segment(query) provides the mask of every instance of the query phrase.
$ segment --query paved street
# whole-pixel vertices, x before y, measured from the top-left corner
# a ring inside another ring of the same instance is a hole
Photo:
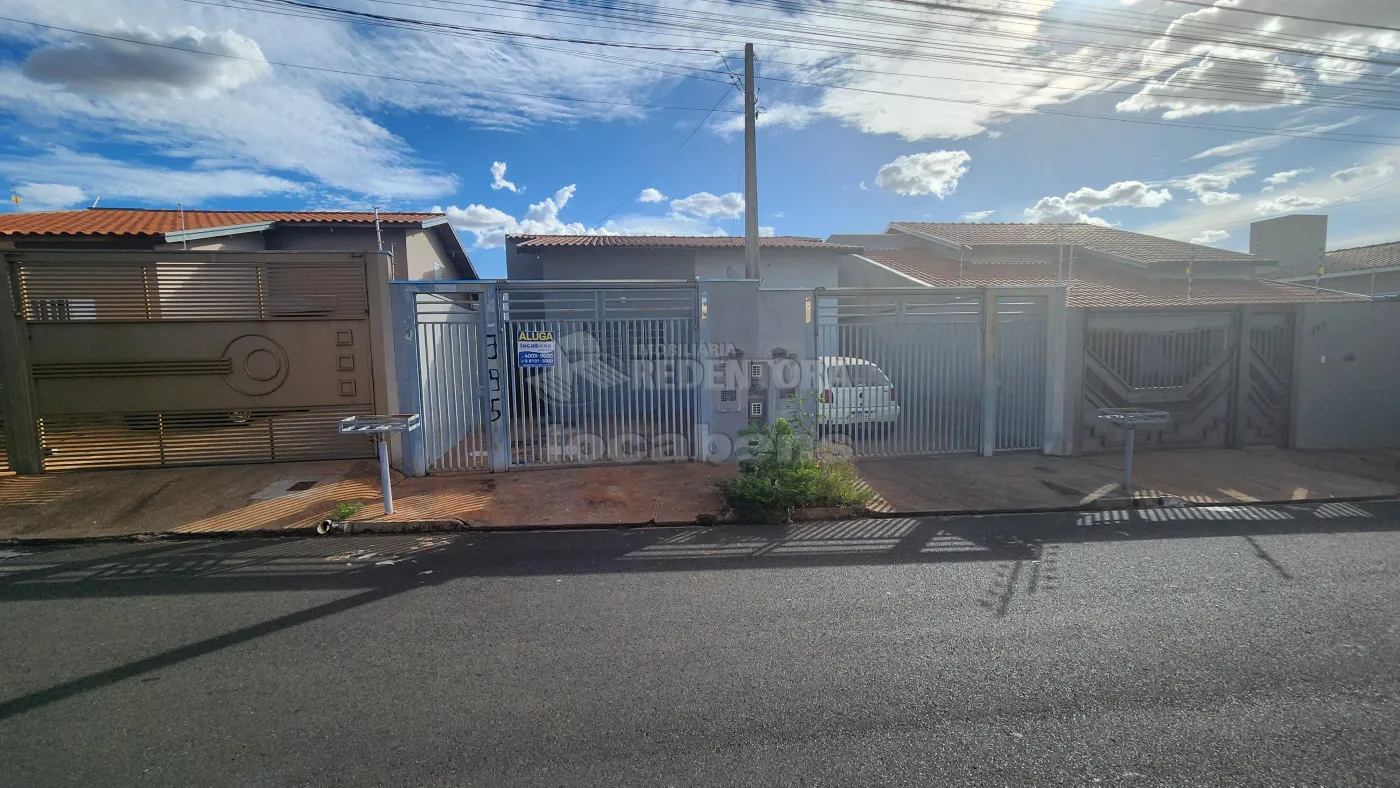
[[[1400,505],[1369,503],[812,524],[803,526],[263,540],[253,539],[0,548],[0,786],[545,785],[884,785],[1379,786],[1400,784]]]

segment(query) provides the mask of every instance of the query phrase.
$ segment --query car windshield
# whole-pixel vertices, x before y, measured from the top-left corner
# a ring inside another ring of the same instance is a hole
[[[866,364],[859,365],[845,365],[832,367],[828,373],[828,379],[831,386],[840,388],[849,387],[889,386],[890,382],[881,370],[874,365]]]

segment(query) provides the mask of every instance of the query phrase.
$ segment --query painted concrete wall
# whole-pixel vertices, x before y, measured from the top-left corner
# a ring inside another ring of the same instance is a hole
[[[437,274],[441,271],[446,275],[446,265],[449,257],[436,231],[432,229],[410,229],[404,231],[405,239],[404,246],[401,253],[405,258],[404,262],[410,279],[432,279],[443,278]]]
[[[188,242],[188,250],[211,251],[261,251],[267,248],[264,233],[260,232],[252,232]],[[155,245],[155,250],[182,250],[187,248],[178,242]]]
[[[1250,241],[1249,250],[1251,254],[1278,261],[1281,269],[1301,268],[1314,270],[1324,254],[1327,240],[1327,215],[1291,215],[1255,222],[1250,225]]]
[[[694,253],[685,251],[674,253],[632,252],[605,254],[595,254],[591,253],[542,256],[542,280],[620,280],[624,279],[675,280],[692,279],[695,275]]]
[[[1346,275],[1326,276],[1321,279],[1321,288],[1365,295],[1394,295],[1400,292],[1400,271],[1383,271],[1378,273],[1362,272]],[[1310,287],[1314,284],[1314,280],[1308,279],[1294,283]]]
[[[1345,304],[1311,304],[1304,306],[1299,326],[1292,440],[1297,449],[1400,447],[1400,406],[1396,406],[1400,382],[1400,303],[1394,301]]]

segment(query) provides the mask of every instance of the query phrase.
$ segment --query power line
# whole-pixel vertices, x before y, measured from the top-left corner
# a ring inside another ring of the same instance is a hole
[[[1221,11],[1227,11],[1326,24],[1379,30],[1390,32],[1400,32],[1400,28],[1391,27],[1369,23],[1346,21],[1320,18],[1227,6],[1220,6],[1213,3],[1197,2],[1193,0],[1164,0],[1174,4],[1191,6]]]
[[[691,131],[677,147],[658,168],[658,171],[662,171],[669,166],[680,152],[702,128],[714,112],[716,112],[735,86],[731,85],[724,92],[712,108]],[[634,191],[594,224],[600,226],[626,204],[636,197],[646,186],[645,182]]]
[[[734,113],[741,111],[678,106],[655,105],[541,94],[534,94],[394,76],[361,72],[254,58],[139,40],[1,16],[0,20],[101,39],[209,56],[333,74],[377,79],[430,86],[451,88],[471,92],[502,94],[516,97],[595,104],[643,109],[694,111],[710,114],[716,111]]]

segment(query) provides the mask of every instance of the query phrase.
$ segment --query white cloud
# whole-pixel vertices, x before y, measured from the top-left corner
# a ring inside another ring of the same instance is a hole
[[[1231,235],[1227,230],[1216,229],[1202,231],[1198,236],[1191,239],[1191,243],[1210,245],[1226,239]]]
[[[956,191],[959,178],[967,172],[970,155],[964,151],[940,151],[900,156],[879,168],[875,181],[881,188],[902,196],[936,195],[940,200]]]
[[[760,237],[773,237],[775,234],[775,228],[772,226],[759,226],[758,233]]]
[[[1135,95],[1115,105],[1119,112],[1145,112],[1164,109],[1163,118],[1174,119],[1227,111],[1256,111],[1305,102],[1312,95],[1301,83],[1299,72],[1268,52],[1225,46],[1200,46],[1194,50],[1199,57],[1192,57],[1189,64],[1176,69],[1164,79],[1148,83]]]
[[[1262,200],[1257,203],[1254,210],[1256,214],[1263,215],[1285,213],[1302,210],[1311,210],[1328,204],[1330,200],[1323,198],[1306,196],[1295,194],[1289,194],[1266,200]]]
[[[196,204],[215,197],[240,196],[244,197],[304,193],[303,184],[251,170],[215,167],[186,170],[122,162],[91,154],[79,153],[63,148],[54,148],[36,155],[0,155],[0,173],[13,180],[29,182],[30,187],[42,185],[41,194],[50,198],[73,197],[64,206],[92,197],[134,199],[150,203],[175,203]]]
[[[144,42],[155,46],[98,38],[49,43],[32,50],[23,62],[22,72],[32,80],[81,92],[103,95],[155,94],[165,96],[210,99],[268,75],[272,71],[256,41],[231,30],[208,33],[192,26],[178,27],[163,33],[144,28],[130,29],[120,25],[111,31],[114,36]],[[210,53],[218,57],[203,56],[183,49]]]
[[[1265,178],[1264,179],[1265,186],[1262,191],[1269,192],[1278,186],[1285,184],[1294,179],[1299,175],[1312,172],[1313,168],[1309,167],[1277,172]]]
[[[683,205],[694,212],[689,214],[674,210],[664,216],[646,215],[623,215],[598,226],[564,220],[561,215],[577,191],[576,186],[571,184],[556,191],[552,196],[531,205],[520,219],[505,211],[480,204],[471,204],[464,208],[453,205],[445,209],[435,206],[434,211],[444,210],[455,230],[472,234],[476,248],[492,248],[502,246],[507,235],[522,234],[605,235],[667,235],[704,236],[727,235],[725,231],[713,224],[714,220],[730,218],[734,202],[738,200],[738,211],[742,213],[742,197],[733,193],[718,197],[703,192],[686,199],[692,201]],[[760,234],[772,234],[773,227],[760,227]]]
[[[1355,166],[1337,171],[1332,174],[1332,178],[1341,182],[1350,182],[1372,178],[1388,177],[1396,173],[1396,163],[1388,159],[1370,164]]]
[[[82,189],[69,185],[46,183],[24,183],[16,187],[16,192],[21,198],[20,211],[43,211],[70,208],[87,202],[88,196]]]
[[[820,116],[813,108],[791,103],[777,103],[758,114],[756,126],[760,129],[784,127],[794,129],[804,128]],[[735,114],[713,126],[714,130],[723,135],[730,135],[743,132],[744,118],[742,114]]]
[[[981,211],[967,212],[961,215],[961,221],[966,222],[980,222],[996,212],[995,210],[985,210]]]
[[[863,179],[858,185],[859,190],[863,191],[867,191],[868,187]]]
[[[1184,188],[1194,194],[1201,203],[1207,205],[1218,205],[1239,200],[1240,195],[1225,191],[1237,181],[1254,173],[1251,159],[1242,159],[1220,164],[1208,171],[1170,180],[1171,185]]]
[[[648,187],[642,190],[638,198],[638,202],[647,203],[657,203],[665,201],[667,198],[662,192],[657,189]]]
[[[1079,222],[1108,225],[1108,221],[1090,214],[1098,210],[1118,207],[1157,208],[1172,198],[1171,192],[1165,188],[1155,190],[1145,183],[1138,181],[1124,181],[1115,183],[1101,190],[1085,187],[1060,197],[1045,197],[1023,212],[1029,221],[1039,223],[1068,223]]]
[[[1279,147],[1297,138],[1286,136],[1261,136],[1245,139],[1214,147],[1193,155],[1189,159],[1196,160],[1203,158],[1235,156]],[[1328,133],[1362,122],[1366,118],[1359,116],[1354,116],[1345,120],[1328,124],[1313,124],[1295,127],[1296,132],[1306,135]]]
[[[492,190],[507,190],[513,193],[517,193],[520,191],[514,183],[507,181],[504,177],[507,170],[507,162],[493,162],[490,168],[492,175],[492,181],[490,185]]]
[[[700,192],[684,198],[672,200],[670,205],[673,212],[704,219],[724,218],[731,219],[737,218],[743,214],[745,208],[743,195],[736,192],[732,192],[719,196],[706,192]]]

